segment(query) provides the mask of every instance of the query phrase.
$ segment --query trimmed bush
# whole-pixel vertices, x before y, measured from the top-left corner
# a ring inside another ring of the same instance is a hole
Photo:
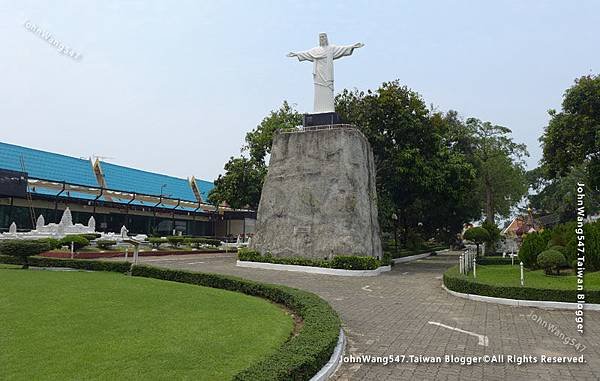
[[[181,236],[171,236],[167,237],[167,241],[168,241],[170,245],[177,248],[178,247],[184,242],[185,238]]]
[[[464,239],[472,242],[476,244],[477,248],[477,256],[479,256],[479,245],[490,240],[490,234],[485,228],[481,227],[474,227],[467,230],[463,235]]]
[[[453,266],[444,273],[443,278],[444,285],[450,290],[463,293],[502,298],[525,300],[557,301],[560,302],[577,302],[577,297],[578,291],[574,288],[571,290],[541,289],[528,287],[499,286],[479,283],[463,275],[458,272],[458,266]],[[586,303],[600,303],[600,291],[594,291],[588,290],[586,293]]]
[[[263,256],[257,251],[245,248],[238,249],[238,259],[241,261],[246,261],[281,264],[291,265],[308,266],[327,268],[354,270],[371,270],[379,268],[382,264],[378,259],[372,257],[360,256],[335,256],[331,261],[307,258],[295,257],[275,257],[269,254]]]
[[[116,245],[117,242],[113,240],[97,240],[96,243],[99,248],[107,250],[111,248],[112,246]]]
[[[29,257],[29,265],[37,267],[65,267],[84,270],[97,271],[109,271],[114,272],[125,273],[130,272],[131,264],[127,262],[115,261],[101,261],[72,259],[65,259],[41,257]],[[20,264],[15,258],[7,256],[0,255],[0,263],[11,264]]]
[[[556,275],[560,275],[560,267],[567,263],[564,256],[560,251],[550,249],[542,252],[538,255],[537,260],[538,266],[543,268],[546,275],[551,275],[554,269]]]
[[[166,238],[154,237],[150,237],[149,236],[148,241],[152,246],[153,248],[157,249],[161,246],[160,245],[168,242]]]
[[[501,257],[494,256],[490,257],[484,257],[477,259],[477,264],[480,265],[509,265],[513,262],[512,261],[510,257]]]
[[[40,240],[14,240],[0,240],[0,254],[13,257],[17,260],[17,264],[21,264],[23,269],[27,269],[29,266],[29,257],[37,255],[52,249],[48,242]]]
[[[85,237],[88,241],[91,241],[97,239],[101,237],[101,234],[99,233],[83,233],[78,235]]]
[[[600,220],[593,223],[584,224],[581,231],[585,237],[585,263],[586,271],[600,271]],[[571,261],[577,259],[578,255],[578,244],[577,235],[580,234],[576,232],[577,226],[575,223],[571,223],[572,230],[568,232],[568,240],[566,246],[568,260]]]
[[[217,247],[221,246],[221,241],[217,239],[206,238],[198,237],[193,237],[189,238],[185,238],[184,243],[196,248],[200,248],[201,245],[208,245]]]
[[[518,254],[519,260],[523,262],[524,266],[530,269],[534,269],[538,267],[537,264],[537,257],[540,253],[546,249],[548,242],[550,238],[550,232],[546,231],[540,233],[536,232],[530,233],[526,235],[520,248]]]
[[[331,267],[336,269],[357,270],[373,270],[379,268],[381,264],[379,260],[373,257],[361,256],[335,256],[331,262]]]
[[[60,240],[60,244],[64,246],[69,246],[70,248],[71,242],[73,242],[73,246],[75,251],[79,250],[84,247],[89,245],[89,240],[83,236],[81,235],[67,235]]]
[[[44,239],[39,239],[36,241],[41,242],[45,242],[48,246],[48,250],[46,251],[50,251],[55,249],[60,248],[61,244],[59,240],[58,239],[50,238],[42,238]]]

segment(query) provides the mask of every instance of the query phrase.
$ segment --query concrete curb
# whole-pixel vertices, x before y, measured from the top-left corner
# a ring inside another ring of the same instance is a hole
[[[236,266],[241,267],[274,270],[278,270],[299,272],[330,275],[343,276],[376,276],[383,272],[391,271],[391,266],[383,266],[373,270],[349,270],[325,268],[309,266],[289,265],[269,263],[236,260]]]
[[[578,303],[547,301],[521,300],[501,298],[471,294],[460,293],[455,291],[449,290],[446,286],[442,284],[442,288],[452,295],[458,297],[470,300],[521,307],[534,307],[548,309],[577,310]],[[584,303],[584,310],[593,311],[600,311],[600,304]]]
[[[410,262],[416,260],[426,258],[432,255],[431,251],[430,253],[425,253],[409,256],[397,258],[392,259],[392,260],[394,264]],[[446,252],[450,250],[448,249],[444,249],[442,250],[438,250],[434,251],[437,253]]]
[[[342,357],[345,350],[346,342],[346,338],[342,328],[340,331],[338,342],[330,359],[317,374],[310,379],[310,381],[323,381],[329,379],[337,370],[341,364]]]

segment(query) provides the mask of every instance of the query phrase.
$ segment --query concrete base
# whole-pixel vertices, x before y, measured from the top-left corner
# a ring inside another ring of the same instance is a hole
[[[375,168],[372,150],[367,139],[357,128],[340,128],[334,129],[280,133],[274,138],[268,172],[264,184],[257,213],[256,232],[250,244],[251,248],[263,254],[270,253],[276,257],[300,257],[318,259],[330,259],[338,255],[370,256],[381,259],[382,255],[377,209],[377,197],[375,181]]]
[[[242,267],[263,269],[274,270],[278,270],[300,272],[316,274],[334,275],[341,276],[376,276],[383,272],[391,271],[391,266],[383,266],[373,270],[350,270],[326,268],[309,266],[289,265],[269,263],[246,261],[242,261],[238,260],[235,266]]]

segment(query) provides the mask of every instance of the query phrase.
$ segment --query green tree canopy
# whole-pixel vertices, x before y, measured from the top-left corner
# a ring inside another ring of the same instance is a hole
[[[549,111],[551,119],[540,140],[543,147],[543,156],[542,163],[546,170],[548,179],[554,179],[568,175],[575,167],[583,165],[586,171],[590,186],[595,192],[599,192],[600,184],[600,75],[586,75],[576,80],[574,85],[565,91],[561,113],[554,110]]]

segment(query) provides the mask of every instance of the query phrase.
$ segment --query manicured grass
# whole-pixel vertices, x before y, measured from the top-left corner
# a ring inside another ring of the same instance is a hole
[[[476,267],[477,276],[476,281],[480,283],[495,285],[520,287],[520,267],[517,265],[487,265]],[[549,276],[544,274],[543,270],[537,270],[533,271],[525,270],[524,272],[525,286],[534,288],[547,289],[572,290],[576,289],[576,275]],[[600,272],[586,272],[584,275],[584,285],[587,290],[600,290]],[[468,278],[473,280],[473,273],[469,272]]]
[[[0,359],[2,379],[44,380],[121,379],[162,379],[225,380],[276,351],[290,336],[293,326],[292,318],[278,306],[262,299],[234,292],[180,283],[126,276],[114,273],[73,271],[69,272],[22,270],[3,265],[0,269]]]

